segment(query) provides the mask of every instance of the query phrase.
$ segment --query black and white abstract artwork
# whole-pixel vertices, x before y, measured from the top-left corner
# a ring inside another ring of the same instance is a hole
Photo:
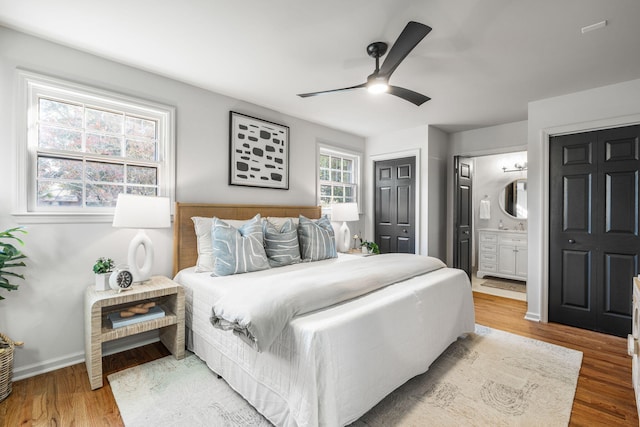
[[[236,185],[271,188],[288,190],[289,186],[288,168],[289,144],[289,127],[230,111],[230,166],[229,185]]]

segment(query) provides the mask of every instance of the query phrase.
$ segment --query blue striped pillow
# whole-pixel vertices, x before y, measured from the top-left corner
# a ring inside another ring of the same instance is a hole
[[[325,216],[317,220],[311,220],[301,215],[299,217],[298,234],[300,245],[302,259],[304,262],[317,261],[337,257],[335,242],[335,237],[333,228],[329,219]]]
[[[287,219],[279,230],[276,225],[267,220],[263,220],[263,229],[265,248],[269,263],[271,267],[276,267],[299,263],[301,260],[297,228],[291,219]]]
[[[270,268],[263,244],[263,235],[260,214],[256,216],[237,229],[224,221],[214,217],[211,229],[213,253],[215,260],[212,276],[223,276],[262,270]]]

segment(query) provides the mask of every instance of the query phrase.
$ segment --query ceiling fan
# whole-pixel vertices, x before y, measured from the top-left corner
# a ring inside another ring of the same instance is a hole
[[[318,95],[361,88],[366,88],[373,93],[380,93],[387,92],[419,106],[430,99],[429,97],[402,87],[394,86],[388,84],[389,78],[396,69],[405,58],[415,47],[432,29],[428,26],[411,20],[406,26],[396,41],[391,48],[381,67],[379,65],[379,58],[383,56],[387,51],[388,45],[384,42],[375,42],[368,45],[367,50],[368,55],[375,58],[376,66],[375,71],[367,77],[367,82],[355,86],[309,93],[299,94],[297,95],[304,98]]]

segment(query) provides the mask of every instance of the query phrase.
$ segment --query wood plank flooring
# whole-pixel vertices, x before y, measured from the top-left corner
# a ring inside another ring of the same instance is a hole
[[[575,426],[638,426],[638,419],[631,380],[631,358],[627,356],[625,339],[555,324],[540,324],[524,320],[527,303],[474,292],[477,323],[582,351],[584,355],[573,406],[570,425]],[[123,425],[106,376],[111,373],[168,355],[168,351],[159,342],[103,358],[104,387],[91,392],[84,363],[76,365],[13,383],[13,392],[0,406],[0,426],[119,426]]]

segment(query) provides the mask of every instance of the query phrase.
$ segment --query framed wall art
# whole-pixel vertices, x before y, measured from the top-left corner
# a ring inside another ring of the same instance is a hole
[[[229,185],[235,185],[280,189],[289,190],[289,127],[231,111],[230,116],[230,164]]]

